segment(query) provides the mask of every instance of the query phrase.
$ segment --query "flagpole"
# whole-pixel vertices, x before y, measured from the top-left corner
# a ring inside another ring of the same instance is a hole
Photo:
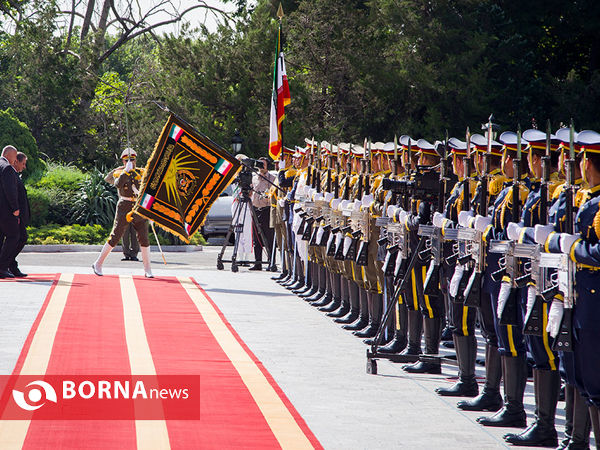
[[[282,38],[283,34],[282,25],[282,21],[284,14],[281,2],[280,2],[278,10],[277,15],[279,19],[278,36],[278,46],[276,58],[276,75],[278,80],[279,74],[279,56],[281,52],[283,47]],[[283,135],[284,137],[283,128],[283,120],[281,126],[281,146],[280,159],[284,158],[283,157],[284,151],[284,142]],[[276,101],[276,117],[279,117],[278,105],[279,101]]]

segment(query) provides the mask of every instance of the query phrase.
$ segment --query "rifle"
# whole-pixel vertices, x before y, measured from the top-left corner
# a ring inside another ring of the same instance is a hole
[[[559,333],[554,342],[553,350],[568,351],[572,351],[572,317],[572,310],[575,300],[575,293],[574,288],[576,267],[575,263],[571,258],[567,256],[567,264],[562,266],[563,270],[563,278],[566,278],[566,286],[563,287],[564,301],[564,309]],[[565,233],[574,234],[574,204],[573,202],[576,188],[575,185],[575,166],[574,141],[574,129],[573,120],[571,119],[570,129],[569,150],[569,158],[566,162],[566,186],[565,190],[566,198],[566,214]]]
[[[505,240],[503,241],[492,241],[490,245],[490,252],[504,254],[500,261],[500,269],[492,274],[492,278],[498,282],[503,280],[505,276],[508,277],[511,285],[511,292],[502,312],[499,321],[500,325],[518,325],[518,317],[519,312],[514,288],[516,288],[516,280],[518,276],[518,257],[515,256],[515,242],[511,240]],[[521,129],[519,124],[517,134],[517,156],[513,161],[512,209],[512,221],[516,223],[520,221],[520,195],[521,173],[521,158],[522,154],[521,141]]]
[[[525,264],[525,268],[527,273],[516,280],[517,287],[524,287],[531,281],[535,283],[536,291],[536,296],[534,304],[529,314],[525,317],[523,334],[543,336],[543,293],[545,289],[546,269],[540,265],[541,255],[541,246],[536,244],[528,244],[536,248],[529,264]],[[540,185],[540,225],[546,225],[548,220],[548,186],[550,177],[551,159],[551,121],[547,119],[546,142],[545,154],[542,158],[542,175]]]

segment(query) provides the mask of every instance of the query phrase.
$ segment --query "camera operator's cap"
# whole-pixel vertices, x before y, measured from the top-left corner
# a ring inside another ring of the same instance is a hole
[[[600,153],[600,133],[592,130],[584,130],[579,132],[577,137],[577,141],[581,148],[581,152]]]
[[[418,153],[426,155],[437,156],[441,156],[437,151],[435,146],[428,141],[422,138],[417,141]]]
[[[531,148],[545,151],[546,147],[546,133],[541,131],[537,129],[528,129],[523,132],[522,136],[528,143],[528,150]],[[558,151],[560,143],[560,140],[556,138],[555,134],[551,134],[550,137],[551,138],[550,147],[551,151]]]
[[[559,151],[564,150],[569,150],[570,134],[570,127],[562,127],[555,132],[556,139],[560,142],[558,148]],[[578,138],[578,132],[574,131],[574,150],[577,154],[580,150],[580,144]]]
[[[410,142],[411,148],[412,149],[417,147],[417,145],[418,141],[414,140],[410,136],[406,135],[402,135],[399,140],[400,145],[402,149],[403,150],[407,150]]]
[[[488,147],[488,141],[486,137],[480,134],[472,134],[471,137],[471,142],[475,147],[475,148],[478,153],[487,153]],[[491,155],[498,156],[502,156],[502,144],[492,139],[491,144]]]
[[[135,150],[133,148],[129,147],[123,150],[121,154],[121,159],[132,156],[137,156],[137,154]]]
[[[517,133],[510,131],[506,131],[501,134],[499,138],[500,143],[504,144],[502,148],[503,152],[507,150],[513,151],[517,152]],[[521,148],[523,153],[527,153],[528,141],[522,138],[521,139]]]

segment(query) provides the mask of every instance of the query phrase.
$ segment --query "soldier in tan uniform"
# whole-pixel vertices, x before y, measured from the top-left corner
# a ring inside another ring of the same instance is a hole
[[[105,243],[97,259],[92,265],[92,269],[96,275],[102,276],[102,265],[107,256],[118,243],[130,222],[136,230],[141,248],[145,276],[148,278],[153,278],[150,262],[150,251],[148,235],[148,220],[136,214],[130,215],[131,219],[128,216],[134,206],[140,186],[144,171],[144,169],[136,169],[136,151],[130,148],[126,148],[121,154],[121,158],[123,162],[123,167],[116,169],[113,173],[114,184],[118,191],[119,199],[117,205],[113,227],[108,242]]]

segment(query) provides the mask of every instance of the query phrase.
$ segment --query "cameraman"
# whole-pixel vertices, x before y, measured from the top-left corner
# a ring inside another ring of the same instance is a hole
[[[255,259],[255,265],[248,270],[262,270],[262,253],[264,248],[270,253],[273,237],[274,230],[270,226],[270,199],[268,193],[271,187],[271,183],[275,182],[275,176],[268,172],[268,161],[266,157],[261,157],[258,161],[262,162],[262,166],[259,170],[259,175],[255,173],[253,176],[252,186],[253,190],[251,198],[252,204],[258,220],[258,224],[267,242],[262,242],[261,236],[259,231],[254,223],[252,228]]]

